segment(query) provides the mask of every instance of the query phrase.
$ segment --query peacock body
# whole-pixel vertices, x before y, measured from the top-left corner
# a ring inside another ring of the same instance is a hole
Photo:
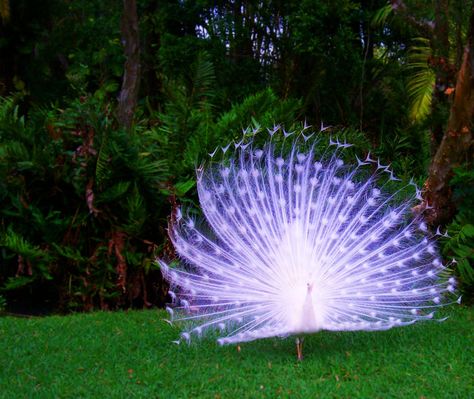
[[[276,128],[270,131],[270,141],[261,148],[256,148],[251,142],[235,144],[235,153],[229,158],[211,162],[197,171],[197,189],[205,221],[186,216],[178,210],[170,220],[169,234],[182,263],[172,266],[160,261],[164,275],[170,281],[173,304],[167,308],[174,320],[181,320],[187,328],[177,343],[201,336],[209,330],[220,331],[219,344],[235,343],[268,337],[296,335],[324,330],[383,330],[433,318],[435,310],[444,304],[456,301],[456,283],[441,259],[436,244],[438,232],[431,234],[423,219],[423,210],[415,214],[412,209],[417,200],[421,200],[420,191],[412,182],[414,194],[407,198],[400,199],[406,190],[390,191],[384,186],[396,179],[391,170],[368,156],[363,161],[355,157],[355,164],[347,167],[340,155],[349,144],[331,141],[324,155],[317,156],[316,142],[300,131],[298,139],[289,138],[292,147],[286,153],[273,143]]]

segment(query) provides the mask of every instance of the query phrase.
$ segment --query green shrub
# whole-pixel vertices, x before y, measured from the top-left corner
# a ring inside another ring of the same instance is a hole
[[[82,98],[64,110],[34,111],[26,118],[20,115],[12,100],[2,99],[0,105],[0,189],[1,219],[0,242],[1,250],[0,282],[3,291],[13,293],[26,285],[40,287],[50,281],[56,288],[62,310],[74,309],[109,308],[159,300],[160,293],[152,293],[148,287],[161,285],[160,275],[153,267],[153,252],[163,242],[164,230],[158,226],[166,224],[161,218],[167,199],[163,191],[167,177],[166,160],[157,158],[156,144],[148,136],[122,130],[115,126],[109,106],[93,98]]]
[[[474,224],[464,222],[461,217],[456,217],[454,221],[450,224],[448,229],[450,237],[446,243],[445,242],[444,251],[444,255],[453,257],[455,260],[456,269],[465,292],[474,285]]]
[[[451,181],[453,188],[453,195],[458,208],[458,212],[453,222],[447,226],[449,238],[444,243],[443,253],[446,257],[455,258],[455,269],[459,277],[461,288],[465,295],[471,298],[474,294],[474,170],[467,166],[455,169],[455,174]]]
[[[221,115],[212,104],[212,66],[203,58],[197,60],[192,80],[181,87],[179,83],[170,83],[176,90],[162,113],[146,116],[129,132],[119,128],[113,117],[113,108],[100,96],[86,96],[74,101],[65,109],[31,110],[27,116],[22,115],[12,99],[0,99],[0,248],[0,289],[7,297],[24,295],[25,287],[43,291],[52,286],[55,292],[51,301],[57,301],[61,310],[105,309],[165,302],[166,285],[154,263],[155,252],[173,251],[167,244],[165,227],[171,207],[195,200],[195,168],[217,145],[224,145],[240,137],[244,128],[271,126],[276,123],[289,123],[295,119],[300,103],[294,100],[280,101],[270,89],[249,97]]]

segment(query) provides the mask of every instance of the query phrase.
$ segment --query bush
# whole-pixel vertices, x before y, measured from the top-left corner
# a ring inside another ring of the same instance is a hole
[[[269,126],[294,120],[300,102],[292,100],[280,101],[269,89],[250,97],[220,115],[210,103],[211,92],[202,89],[205,85],[202,70],[192,84],[193,90],[179,90],[179,82],[171,84],[177,90],[162,113],[147,115],[129,132],[120,129],[113,117],[113,110],[102,96],[86,96],[74,101],[65,109],[34,110],[23,117],[12,99],[0,99],[0,216],[1,220],[0,235],[0,289],[9,299],[29,295],[56,303],[61,311],[119,308],[164,303],[167,289],[160,272],[154,263],[155,252],[172,251],[167,243],[165,227],[171,208],[181,202],[195,201],[195,167],[218,145],[223,145],[241,136],[243,127],[259,125],[258,120]],[[197,69],[210,68],[207,62],[198,60]],[[200,88],[201,95],[196,98],[190,96]],[[46,291],[50,298],[43,298]]]
[[[157,226],[165,224],[160,215],[167,199],[163,192],[167,177],[166,161],[156,158],[155,144],[148,136],[122,130],[115,125],[109,107],[93,98],[82,98],[64,110],[32,111],[28,118],[19,115],[18,109],[10,99],[2,99],[0,105],[0,180],[1,226],[0,237],[1,253],[0,280],[3,292],[22,294],[21,287],[40,287],[54,285],[61,310],[101,308],[106,309],[161,301],[161,274],[153,267],[153,252],[163,241],[164,231]]]
[[[474,170],[468,166],[455,169],[455,174],[451,181],[453,188],[453,194],[458,208],[458,212],[453,222],[447,226],[449,238],[444,242],[443,254],[447,257],[455,258],[455,270],[459,277],[461,288],[465,295],[471,300],[474,295]]]

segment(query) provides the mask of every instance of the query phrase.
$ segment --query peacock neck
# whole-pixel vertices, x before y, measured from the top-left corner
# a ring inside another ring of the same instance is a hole
[[[313,284],[308,283],[307,288],[306,296],[303,305],[300,324],[302,332],[313,332],[318,330],[319,328],[316,317],[313,299]]]

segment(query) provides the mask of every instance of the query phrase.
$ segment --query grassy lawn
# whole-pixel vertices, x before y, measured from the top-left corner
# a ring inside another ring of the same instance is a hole
[[[163,321],[164,313],[155,311],[81,314],[30,319],[5,317],[0,318],[0,398],[7,398],[427,398],[474,398],[474,308],[456,307],[445,311],[451,317],[443,323],[433,322],[380,332],[319,333],[305,338],[304,362],[297,363],[293,339],[270,339],[242,344],[240,353],[235,346],[220,347],[210,340],[197,344],[176,346],[170,342],[178,336],[178,330]]]

